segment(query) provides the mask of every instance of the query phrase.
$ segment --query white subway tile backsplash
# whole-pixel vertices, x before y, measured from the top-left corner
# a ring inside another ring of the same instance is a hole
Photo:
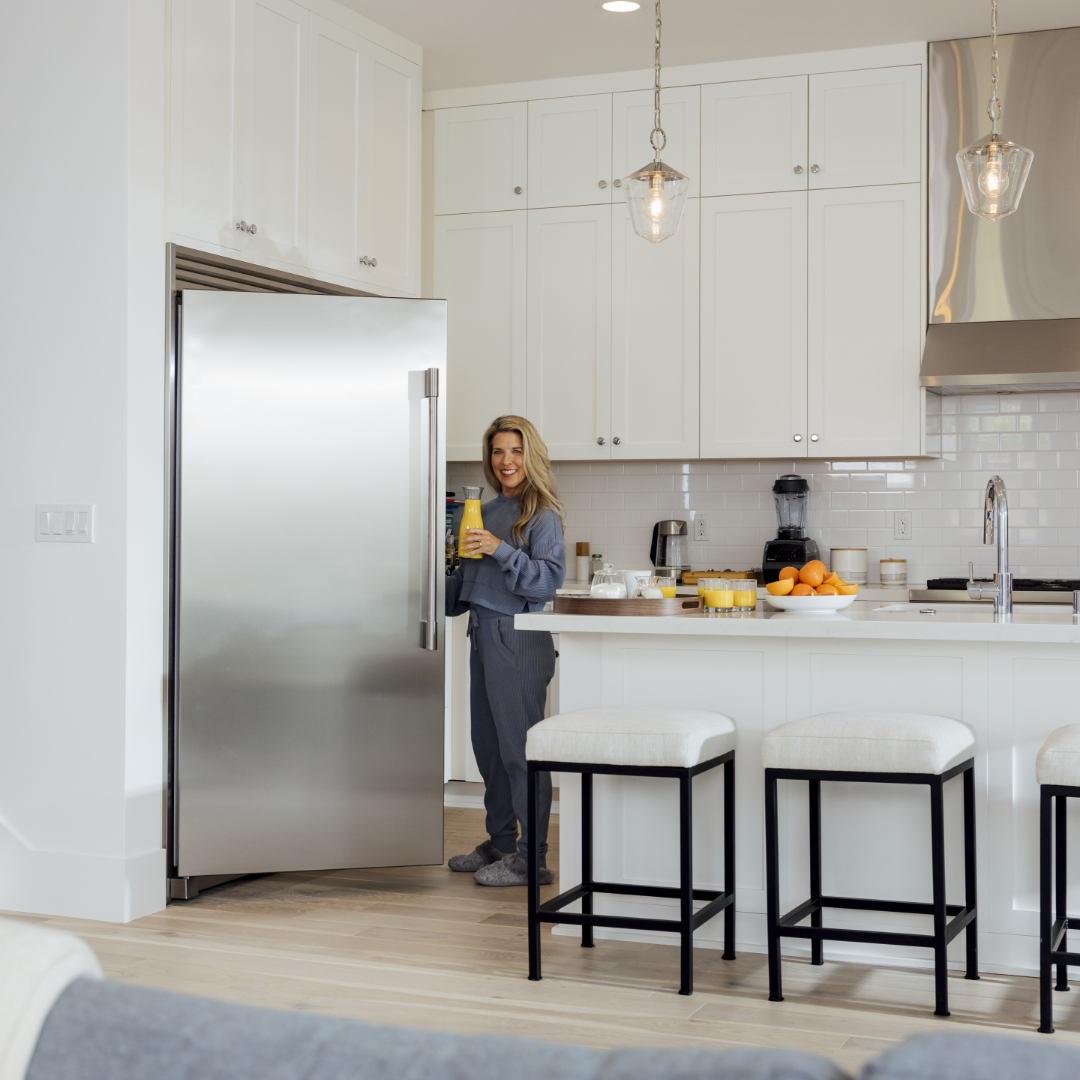
[[[867,546],[871,581],[876,578],[881,557],[907,558],[910,583],[937,576],[966,574],[969,560],[982,575],[993,571],[994,551],[982,544],[982,511],[986,480],[995,472],[1002,476],[1009,492],[1011,563],[1015,575],[1080,577],[1080,394],[1070,393],[952,396],[940,399],[940,410],[928,410],[928,436],[941,441],[941,457],[858,461],[784,460],[561,462],[553,466],[566,509],[566,540],[587,542],[608,561],[625,568],[646,567],[653,523],[668,516],[691,520],[692,511],[708,511],[710,542],[690,542],[688,549],[695,568],[747,568],[760,565],[764,541],[776,534],[771,487],[777,476],[797,472],[811,484],[809,534],[816,539],[827,563],[831,546]],[[448,490],[465,483],[485,483],[479,462],[449,464]],[[912,540],[895,540],[894,513],[901,509],[912,514]]]

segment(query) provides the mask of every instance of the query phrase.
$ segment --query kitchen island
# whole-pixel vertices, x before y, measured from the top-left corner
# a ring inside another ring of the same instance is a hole
[[[764,603],[755,614],[669,617],[613,617],[532,613],[515,617],[519,629],[547,629],[560,635],[560,711],[597,706],[695,708],[727,713],[737,722],[737,940],[743,950],[765,951],[764,808],[760,744],[763,733],[789,720],[827,711],[860,710],[931,713],[959,719],[973,728],[976,746],[980,967],[987,972],[1036,974],[1038,959],[1038,788],[1034,771],[1036,752],[1053,729],[1080,720],[1080,625],[1057,605],[1019,607],[1009,623],[984,608],[917,604],[857,603],[843,612],[820,615],[775,612]],[[827,783],[822,788],[823,882],[825,893],[918,901],[930,900],[930,799],[922,787]],[[615,882],[674,885],[678,883],[678,809],[676,784],[662,779],[602,776],[595,777],[595,878]],[[786,911],[808,897],[806,782],[781,782],[781,907]],[[722,888],[722,776],[719,770],[695,779],[694,852],[696,885]],[[565,891],[580,881],[580,779],[575,773],[561,774],[559,888]],[[946,785],[947,871],[950,904],[963,898],[961,783]],[[829,909],[826,925],[924,931],[930,917]],[[828,942],[825,956],[930,966],[928,951]],[[597,909],[611,914],[672,917],[666,900],[603,896]],[[721,947],[722,922],[714,919],[696,933],[698,946]],[[676,944],[674,935],[596,930],[602,936]],[[809,953],[800,941],[785,940],[785,954]],[[959,968],[964,948],[961,934],[949,954]],[[1073,852],[1072,873],[1080,876],[1080,852]],[[1069,837],[1080,836],[1080,821],[1073,821]]]

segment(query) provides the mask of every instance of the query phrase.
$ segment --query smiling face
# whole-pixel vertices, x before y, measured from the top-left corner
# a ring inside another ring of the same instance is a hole
[[[518,493],[526,478],[524,463],[524,453],[522,437],[515,431],[499,431],[491,439],[491,467],[501,483],[503,496],[509,498]]]

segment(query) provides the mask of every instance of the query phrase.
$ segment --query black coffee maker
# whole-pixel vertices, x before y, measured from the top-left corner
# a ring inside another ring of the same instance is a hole
[[[802,567],[805,563],[820,558],[815,540],[806,537],[804,527],[808,509],[809,483],[799,475],[785,475],[775,481],[773,489],[778,525],[777,539],[769,540],[765,545],[762,565],[766,584],[778,580],[780,570],[787,566]]]

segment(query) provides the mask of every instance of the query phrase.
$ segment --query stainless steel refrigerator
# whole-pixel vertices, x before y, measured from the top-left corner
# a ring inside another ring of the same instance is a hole
[[[442,385],[445,373],[445,302],[374,297],[289,295],[184,290],[176,323],[169,839],[172,897],[187,897],[218,880],[252,873],[435,863],[442,861],[444,686],[442,627],[445,459]]]

